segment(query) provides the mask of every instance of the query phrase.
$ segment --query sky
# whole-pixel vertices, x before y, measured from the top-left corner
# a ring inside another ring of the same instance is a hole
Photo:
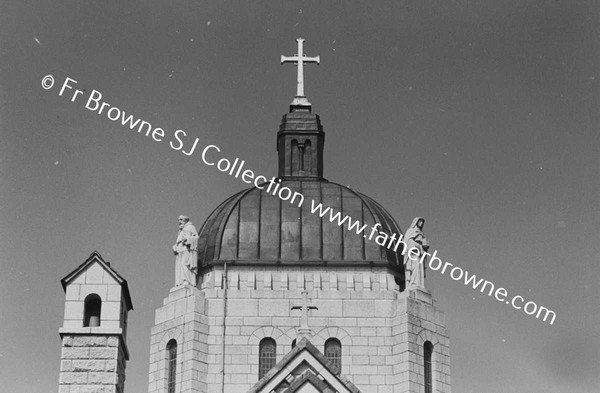
[[[57,391],[64,295],[60,281],[97,249],[129,283],[134,308],[129,318],[126,392],[147,392],[150,330],[155,312],[175,281],[171,246],[176,236],[178,214],[187,214],[198,228],[219,203],[248,185],[202,163],[199,154],[188,155],[129,129],[84,106],[91,90],[98,90],[109,105],[164,129],[168,136],[181,129],[201,146],[218,145],[224,157],[242,159],[257,173],[273,176],[277,172],[276,131],[296,91],[296,68],[290,64],[280,65],[280,56],[296,54],[296,38],[303,37],[305,54],[321,57],[321,64],[305,67],[305,91],[326,130],[324,177],[366,194],[383,204],[404,230],[416,215],[425,218],[424,234],[442,258],[557,313],[553,326],[430,270],[425,281],[445,315],[451,342],[452,390],[456,393],[584,393],[600,391],[600,173],[599,124],[600,10],[596,1],[461,0],[445,1],[173,1],[4,1],[0,1],[0,383],[9,392],[45,393]],[[84,92],[76,101],[58,91],[67,76]],[[46,91],[41,80],[52,74],[55,85]]]

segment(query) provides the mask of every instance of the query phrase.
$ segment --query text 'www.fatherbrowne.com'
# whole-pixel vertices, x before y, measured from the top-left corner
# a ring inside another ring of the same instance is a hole
[[[555,312],[532,301],[525,302],[525,298],[519,295],[510,297],[507,290],[502,287],[496,288],[493,282],[480,278],[449,262],[443,262],[437,255],[437,249],[432,253],[422,252],[416,248],[409,249],[403,239],[403,233],[398,236],[395,232],[390,235],[378,230],[379,222],[372,227],[357,220],[353,220],[350,216],[342,216],[340,212],[336,212],[330,207],[324,208],[321,203],[316,204],[312,199],[311,213],[318,214],[321,218],[325,218],[341,227],[346,226],[348,230],[371,240],[375,237],[375,241],[378,245],[383,246],[395,252],[402,246],[401,256],[403,256],[408,252],[408,258],[414,261],[418,260],[421,264],[425,263],[432,271],[439,271],[442,275],[447,273],[453,280],[462,282],[467,286],[493,297],[498,301],[510,305],[517,310],[521,310],[526,314],[548,322],[552,326],[556,318]]]

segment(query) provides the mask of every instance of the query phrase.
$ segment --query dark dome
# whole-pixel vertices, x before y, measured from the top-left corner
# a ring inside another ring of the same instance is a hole
[[[383,207],[372,199],[347,187],[324,180],[308,180],[282,180],[281,187],[287,187],[305,196],[302,206],[298,208],[299,196],[293,204],[269,193],[267,189],[249,188],[230,197],[214,210],[202,227],[199,234],[198,250],[199,266],[204,270],[214,265],[229,263],[253,265],[322,266],[386,266],[394,270],[403,280],[404,272],[400,247],[397,252],[377,244],[374,237],[370,240],[349,230],[346,222],[343,226],[329,220],[329,213],[322,218],[316,213],[311,213],[312,199],[317,204],[322,202],[324,208],[331,207],[335,213],[340,212],[342,218],[347,215],[367,226],[364,233],[367,237],[376,223],[382,225],[378,229],[388,234],[395,233],[399,236],[402,232],[393,218]]]

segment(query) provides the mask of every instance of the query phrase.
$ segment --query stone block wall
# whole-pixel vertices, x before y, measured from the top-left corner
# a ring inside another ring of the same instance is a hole
[[[62,340],[61,362],[59,378],[59,393],[123,393],[125,377],[125,355],[120,338],[116,336],[72,335],[63,335]]]
[[[398,293],[394,277],[384,270],[367,269],[361,271],[340,268],[301,270],[286,268],[281,270],[236,268],[227,273],[227,291],[225,291],[223,271],[214,270],[203,277],[200,290],[188,289],[187,298],[176,299],[173,291],[156,314],[157,323],[152,332],[150,393],[166,393],[166,345],[168,338],[188,334],[185,343],[193,352],[192,358],[197,362],[193,369],[195,385],[191,387],[183,374],[177,376],[182,383],[180,392],[220,392],[224,383],[226,393],[246,393],[258,380],[259,343],[263,338],[272,337],[277,343],[276,357],[277,363],[291,350],[300,324],[300,311],[291,311],[292,306],[301,304],[302,290],[308,290],[312,304],[320,308],[309,313],[309,324],[313,332],[311,342],[323,353],[326,339],[337,338],[342,344],[342,372],[364,393],[410,393],[423,391],[423,339],[434,342],[435,364],[436,392],[449,392],[449,357],[443,314],[436,310],[430,296],[410,297],[408,292]],[[224,298],[227,294],[225,333],[223,335]]]
[[[432,362],[432,392],[437,393],[451,393],[449,338],[445,328],[445,315],[435,307],[431,294],[427,290],[416,289],[403,292],[398,298],[396,315],[392,320],[392,335],[393,341],[392,354],[399,360],[394,366],[394,393],[425,393],[424,358],[424,345],[428,340],[433,345]]]
[[[189,287],[174,288],[166,299],[165,297],[163,306],[155,311],[155,325],[151,331],[150,365],[149,372],[149,393],[160,393],[167,392],[168,374],[168,357],[167,346],[170,340],[176,340],[177,346],[176,379],[176,393],[201,392],[208,392],[206,380],[208,371],[207,365],[208,353],[208,318],[205,314],[205,304],[204,293],[195,288]]]

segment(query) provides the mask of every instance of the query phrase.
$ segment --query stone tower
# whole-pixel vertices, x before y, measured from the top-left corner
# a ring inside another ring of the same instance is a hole
[[[129,357],[126,341],[128,312],[133,309],[127,283],[95,250],[83,264],[61,280],[65,293],[65,309],[63,325],[58,331],[62,340],[61,363],[59,381],[59,393],[97,392],[102,393],[120,393],[124,392],[125,364]]]
[[[312,106],[304,96],[296,96],[283,118],[277,134],[278,177],[229,197],[210,214],[198,234],[198,282],[196,286],[175,286],[157,310],[151,336],[149,393],[248,393],[338,392],[417,393],[450,393],[449,343],[443,313],[437,309],[430,292],[424,287],[405,289],[402,232],[393,217],[377,202],[366,195],[323,178],[323,150],[325,135],[319,116],[312,113]],[[327,213],[321,216],[316,208],[320,204],[343,217],[348,216],[369,228],[362,235],[345,223],[342,227]],[[300,41],[298,53],[292,60],[298,63],[298,91],[303,93],[302,48]],[[395,248],[371,238],[376,231],[378,236],[397,240]],[[285,198],[287,190],[298,198]]]

